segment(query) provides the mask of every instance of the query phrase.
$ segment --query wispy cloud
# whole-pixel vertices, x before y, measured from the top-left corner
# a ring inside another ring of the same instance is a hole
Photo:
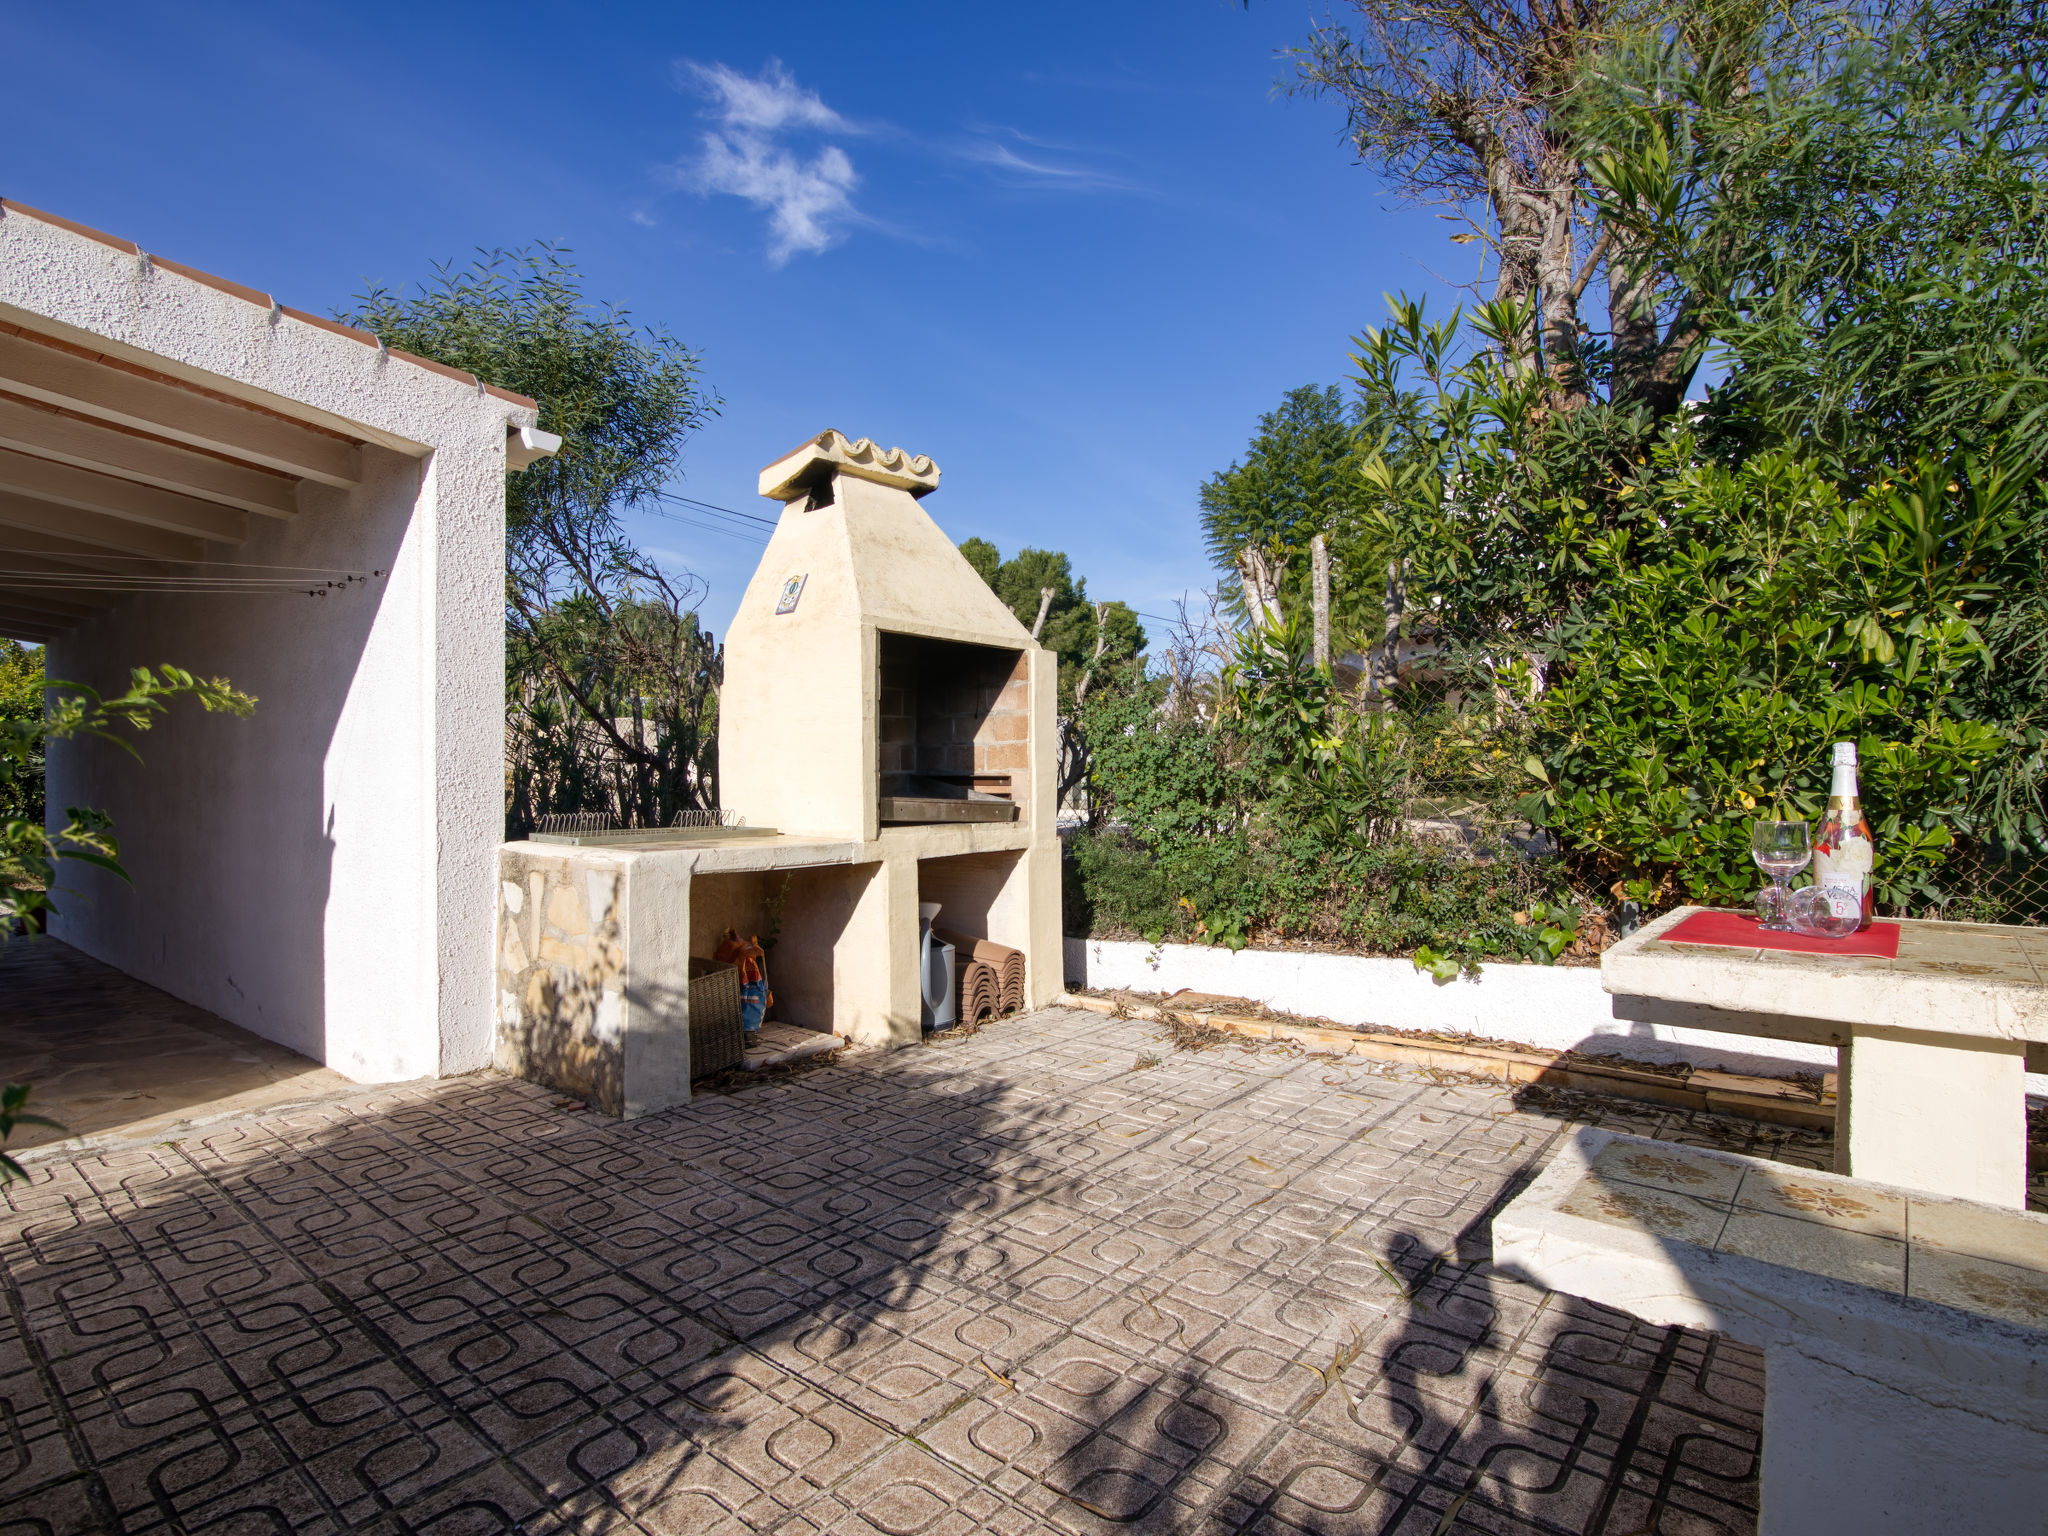
[[[1065,163],[1043,150],[1062,148],[1035,140],[1015,130],[989,130],[967,140],[956,151],[961,159],[985,167],[1013,185],[1030,185],[1067,191],[1138,192],[1145,190],[1136,183],[1084,163]],[[1012,143],[1023,145],[1031,153],[1024,153],[1011,147]]]
[[[869,148],[958,168],[971,166],[998,188],[1061,193],[1153,197],[1154,190],[1100,167],[1100,149],[1040,138],[1010,126],[969,123],[960,132],[926,137],[885,121],[850,121],[797,81],[779,60],[770,59],[757,75],[747,75],[723,63],[678,62],[677,85],[704,99],[711,126],[700,138],[698,149],[666,171],[670,184],[701,196],[731,195],[744,199],[767,214],[769,263],[780,268],[797,254],[819,254],[842,242],[856,225],[919,244],[947,244],[943,236],[924,226],[903,227],[862,210],[853,199],[862,181],[842,140],[861,139]]]
[[[798,136],[847,137],[861,131],[827,106],[816,93],[799,85],[780,62],[771,59],[758,76],[746,76],[723,64],[684,63],[678,67],[683,82],[710,99],[715,127],[702,136],[699,153],[674,169],[679,183],[701,195],[738,195],[768,213],[769,261],[779,267],[797,253],[821,253],[842,240],[848,227],[863,218],[851,197],[860,180],[847,153],[837,143],[825,143],[809,154],[787,141]]]

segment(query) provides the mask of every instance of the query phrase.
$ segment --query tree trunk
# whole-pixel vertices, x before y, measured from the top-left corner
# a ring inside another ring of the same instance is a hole
[[[1502,149],[1487,167],[1488,195],[1499,231],[1496,248],[1499,264],[1493,295],[1496,300],[1522,300],[1538,290],[1538,256],[1543,231],[1535,210],[1521,188],[1512,159]],[[1524,336],[1509,344],[1503,363],[1510,375],[1519,377],[1537,361],[1534,336]]]
[[[1074,700],[1076,713],[1084,702],[1094,675],[1106,648],[1106,619],[1110,604],[1102,602],[1095,605],[1096,632],[1093,650],[1087,666],[1076,683]]]
[[[1383,600],[1383,633],[1370,660],[1367,679],[1370,692],[1381,696],[1397,681],[1400,635],[1405,609],[1405,577],[1400,559],[1389,561]]]
[[[1048,587],[1040,590],[1040,602],[1036,617],[1031,627],[1030,634],[1034,642],[1040,638],[1056,590]]]
[[[1579,340],[1578,296],[1575,281],[1574,223],[1576,166],[1555,163],[1555,156],[1544,168],[1555,180],[1555,185],[1530,189],[1527,195],[1541,208],[1542,236],[1537,258],[1537,273],[1540,290],[1540,322],[1546,371],[1552,383],[1552,403],[1561,410],[1575,410],[1588,400]]]
[[[1279,594],[1280,577],[1285,567],[1285,559],[1275,560],[1264,550],[1252,545],[1239,549],[1235,560],[1249,615],[1254,625],[1262,629],[1276,628],[1283,622]]]
[[[1331,665],[1330,611],[1331,607],[1331,563],[1326,534],[1318,533],[1311,539],[1314,666],[1327,675]]]
[[[1613,380],[1610,395],[1616,406],[1647,400],[1646,388],[1659,346],[1658,326],[1654,306],[1654,275],[1637,237],[1617,230],[1608,257],[1609,328],[1612,340]]]

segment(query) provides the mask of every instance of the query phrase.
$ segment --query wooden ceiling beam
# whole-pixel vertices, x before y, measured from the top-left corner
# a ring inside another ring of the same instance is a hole
[[[89,421],[42,406],[0,395],[0,447],[83,468],[104,470],[125,479],[274,518],[289,519],[297,513],[297,481],[284,476],[145,437],[126,430]]]
[[[0,490],[189,536],[237,546],[247,541],[249,513],[244,511],[8,449],[0,448]]]
[[[180,574],[189,569],[189,565],[163,560],[128,557],[72,539],[41,532],[0,525],[0,566],[13,554],[39,555],[80,571],[96,571],[112,574],[158,576]]]
[[[35,586],[33,573],[17,573],[0,568],[0,599],[22,610],[32,610],[75,622],[114,605],[130,594],[96,591],[74,591],[67,589],[59,593]]]
[[[71,626],[67,623],[38,614],[16,612],[0,603],[0,635],[21,642],[47,646]]]
[[[19,529],[66,538],[115,552],[186,563],[205,561],[207,554],[203,541],[190,535],[0,490],[0,529]]]
[[[360,482],[358,446],[339,437],[308,429],[272,412],[241,405],[21,333],[0,330],[0,387],[48,404],[344,489]]]

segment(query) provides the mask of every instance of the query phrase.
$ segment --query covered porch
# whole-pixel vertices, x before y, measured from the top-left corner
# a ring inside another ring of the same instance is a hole
[[[118,693],[135,665],[168,663],[228,680],[260,701],[245,722],[178,709],[139,742],[145,762],[91,738],[49,744],[47,804],[109,812],[131,882],[67,866],[50,931],[65,943],[221,1020],[360,1082],[408,1079],[480,1067],[490,1056],[490,910],[501,816],[503,475],[548,449],[532,403],[438,364],[385,349],[376,338],[50,214],[0,202],[0,633],[46,646],[47,676]]]

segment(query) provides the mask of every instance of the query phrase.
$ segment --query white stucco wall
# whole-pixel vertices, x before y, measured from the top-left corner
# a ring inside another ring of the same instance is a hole
[[[1169,992],[1184,989],[1247,997],[1276,1008],[1347,1025],[1453,1031],[1555,1049],[1573,1048],[1657,1061],[1773,1073],[1834,1068],[1836,1052],[1830,1047],[1755,1039],[1616,1020],[1596,968],[1485,964],[1479,976],[1440,984],[1405,959],[1195,946],[1067,939],[1067,976],[1090,987]]]
[[[250,721],[204,716],[188,705],[142,740],[143,768],[100,743],[55,744],[50,755],[49,804],[92,804],[112,813],[134,884],[72,874],[55,934],[145,980],[366,1082],[468,1070],[490,1061],[496,849],[502,832],[502,541],[506,426],[533,423],[531,408],[10,208],[0,219],[0,316],[385,445],[364,448],[362,484],[347,492],[304,484],[295,521],[254,520],[248,545],[214,552],[226,560],[388,570],[384,579],[325,598],[153,595],[132,598],[50,646],[50,675],[116,687],[132,664],[169,662],[228,678],[262,700]]]
[[[1069,938],[1064,941],[1068,982],[1092,988],[1167,993],[1184,990],[1247,998],[1277,1009],[1347,1025],[1460,1032],[1495,1040],[1766,1075],[1836,1069],[1837,1051],[1829,1046],[1758,1038],[1616,1018],[1597,967],[1483,964],[1480,975],[1440,984],[1406,959],[1279,951]],[[2048,1097],[2048,1075],[2028,1075],[2029,1094]]]

